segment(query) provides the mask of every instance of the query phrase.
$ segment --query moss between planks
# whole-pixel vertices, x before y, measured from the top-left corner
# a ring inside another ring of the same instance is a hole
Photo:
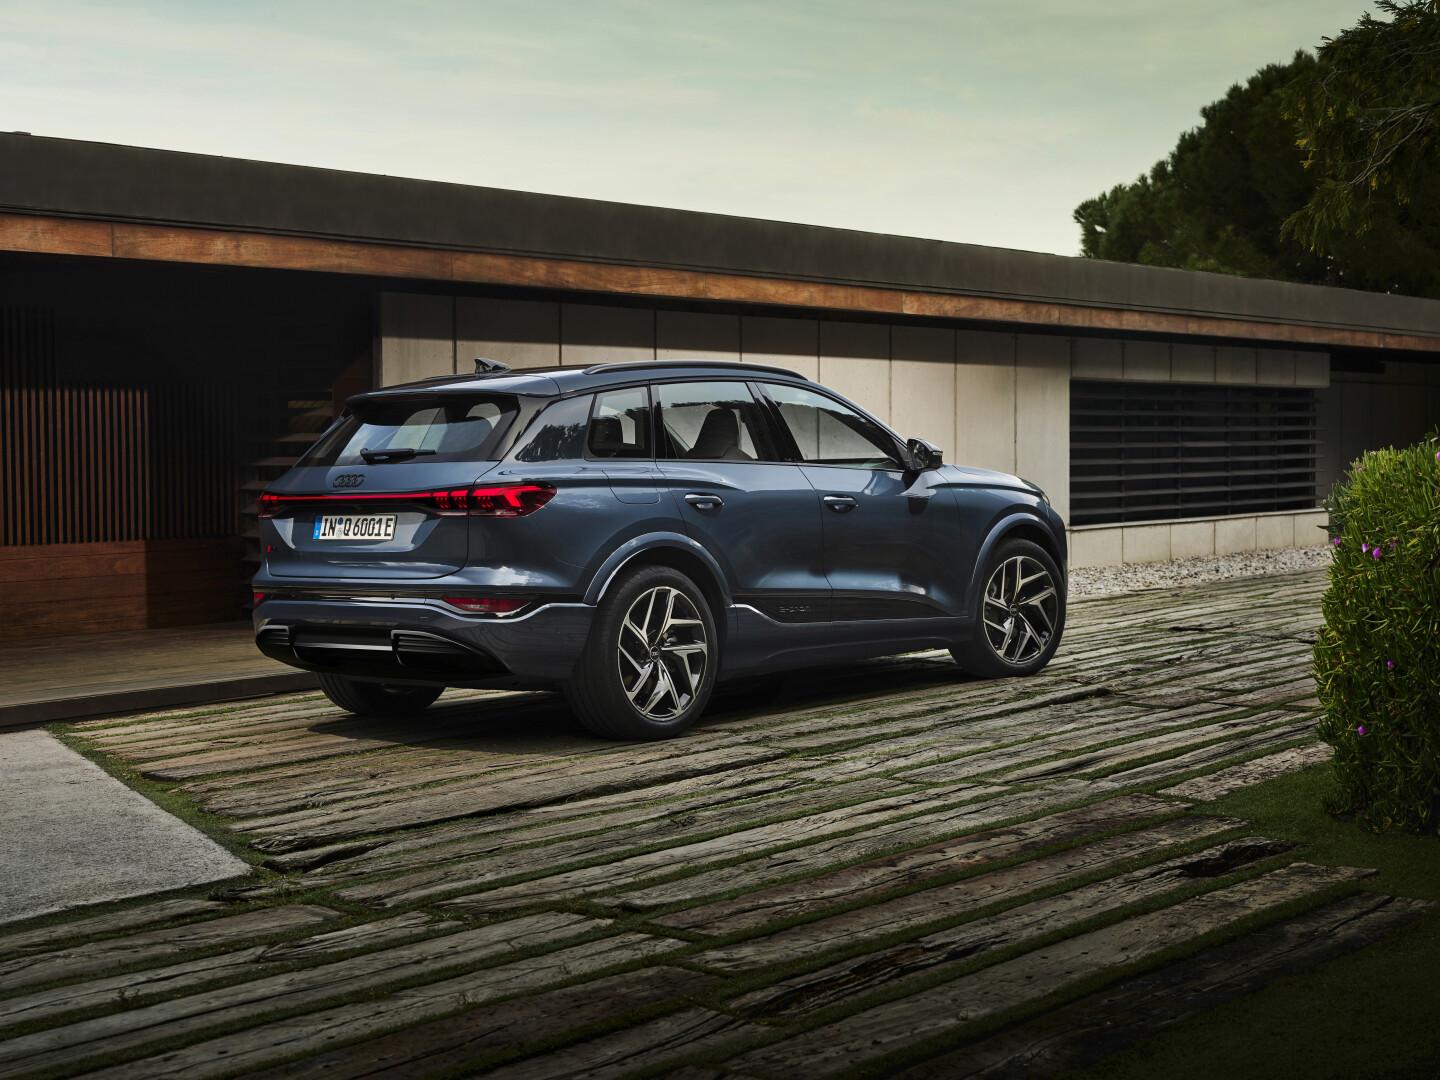
[[[1313,1080],[1365,1077],[1430,1078],[1440,1074],[1440,925],[1439,911],[1377,944],[1190,1019],[1099,1062],[1078,1076],[1088,1080],[1138,1080],[1161,1076],[1176,1080],[1222,1077],[1244,1080],[1293,1076]],[[1305,858],[1314,862],[1379,868],[1381,875],[1365,884],[1372,890],[1440,901],[1440,838],[1366,832],[1353,822],[1331,818],[1319,808],[1333,781],[1327,764],[1247,788],[1205,805],[1201,809],[1252,820],[1255,833],[1306,842]]]

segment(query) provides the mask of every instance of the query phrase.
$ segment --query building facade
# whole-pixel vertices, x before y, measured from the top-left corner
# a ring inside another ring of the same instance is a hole
[[[697,357],[781,364],[837,389],[898,430],[942,445],[949,460],[1019,474],[1041,485],[1070,524],[1074,565],[1101,565],[1323,542],[1317,500],[1363,449],[1412,441],[1440,421],[1440,302],[701,214],[15,135],[0,138],[0,574],[8,584],[6,636],[218,621],[243,612],[255,495],[317,436],[351,392],[470,368],[478,355],[518,367]]]

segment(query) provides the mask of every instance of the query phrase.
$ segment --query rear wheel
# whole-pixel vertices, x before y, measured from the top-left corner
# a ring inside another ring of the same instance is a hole
[[[318,678],[322,690],[329,700],[343,710],[363,716],[404,717],[417,715],[427,709],[443,692],[443,686],[420,686],[361,681],[337,675],[320,674]]]
[[[580,721],[595,734],[614,739],[655,740],[672,737],[691,727],[711,699],[719,656],[714,618],[700,590],[689,577],[667,566],[635,568],[617,580],[601,602],[588,641],[565,692]]]
[[[992,678],[1034,674],[1046,666],[1060,643],[1065,617],[1065,596],[1060,572],[1052,557],[1036,543],[1017,538],[1000,542],[988,558],[982,579],[984,583],[974,614],[975,628],[971,641],[950,650],[960,667],[971,674]]]

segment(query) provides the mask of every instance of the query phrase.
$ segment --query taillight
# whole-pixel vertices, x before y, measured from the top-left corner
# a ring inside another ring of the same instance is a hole
[[[450,597],[443,597],[442,601],[451,606],[470,613],[505,614],[518,610],[530,602],[526,599],[506,598]]]
[[[555,494],[555,490],[551,485],[537,484],[518,484],[490,487],[478,487],[470,491],[468,498],[468,511],[470,516],[516,517],[528,515],[546,504]]]
[[[337,494],[289,495],[262,493],[257,500],[258,517],[273,518],[283,513],[322,512],[351,505],[362,512],[400,503],[418,504],[441,516],[519,517],[528,515],[546,504],[556,494],[553,486],[540,483],[519,483],[503,485],[410,492],[378,492]]]
[[[256,591],[253,594],[253,604],[257,606],[266,599],[267,593]]]

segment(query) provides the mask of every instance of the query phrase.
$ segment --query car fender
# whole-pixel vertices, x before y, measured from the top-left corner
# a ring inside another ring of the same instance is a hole
[[[720,566],[710,552],[690,537],[675,532],[655,532],[635,537],[622,544],[607,557],[592,577],[582,601],[590,606],[598,604],[616,576],[625,565],[644,552],[661,548],[674,548],[682,550],[703,562],[711,572],[720,591],[723,604],[727,607],[732,603],[728,580]]]
[[[971,575],[971,579],[966,595],[966,612],[973,611],[983,585],[983,572],[993,548],[1018,526],[1038,526],[1053,537],[1055,531],[1045,519],[1037,514],[1012,510],[992,525],[977,552]],[[1065,550],[1063,540],[1058,542],[1061,551]]]

